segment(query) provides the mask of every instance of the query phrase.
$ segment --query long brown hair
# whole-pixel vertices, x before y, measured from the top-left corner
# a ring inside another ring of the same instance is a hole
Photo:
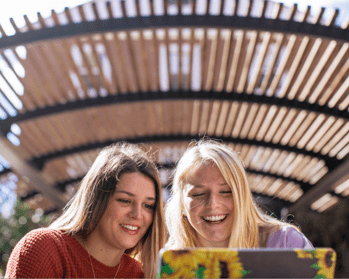
[[[153,222],[141,241],[134,247],[125,251],[125,253],[129,254],[140,260],[145,277],[156,277],[156,268],[158,251],[162,248],[165,241],[165,234],[164,219],[162,197],[162,190],[158,171],[150,156],[137,145],[125,143],[118,143],[104,148],[99,154],[90,169],[84,177],[76,194],[67,204],[62,215],[49,226],[52,228],[59,229],[73,235],[79,235],[86,239],[94,230],[100,221],[106,209],[110,199],[117,187],[118,179],[122,173],[130,173],[139,172],[147,176],[154,182],[156,195],[156,204],[153,218]]]

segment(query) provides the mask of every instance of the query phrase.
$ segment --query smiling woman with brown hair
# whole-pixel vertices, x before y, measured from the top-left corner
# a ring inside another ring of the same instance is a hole
[[[46,229],[40,229],[29,232],[15,247],[9,259],[5,277],[16,278],[61,278],[65,277],[78,278],[119,278],[156,277],[156,267],[158,251],[162,248],[165,240],[164,218],[162,208],[161,186],[158,172],[155,165],[147,154],[138,147],[134,145],[124,143],[110,146],[103,149],[82,181],[79,190],[66,207],[62,215]]]

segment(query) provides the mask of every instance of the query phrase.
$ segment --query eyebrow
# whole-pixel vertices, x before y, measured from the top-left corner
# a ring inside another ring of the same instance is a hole
[[[196,185],[189,183],[187,183],[193,186],[195,188],[205,188],[205,186],[200,185]],[[229,186],[229,184],[225,182],[226,183],[219,184],[219,186]]]
[[[135,196],[134,194],[127,191],[120,190],[116,190],[115,193],[123,193],[128,195],[132,197],[136,197]],[[151,197],[147,197],[146,199],[148,200],[155,201],[155,198]]]

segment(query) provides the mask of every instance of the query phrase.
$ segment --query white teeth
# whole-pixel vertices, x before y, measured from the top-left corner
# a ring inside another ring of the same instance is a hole
[[[210,216],[202,217],[204,220],[209,221],[220,221],[224,219],[227,215],[225,214],[226,215],[222,215]]]
[[[129,230],[134,230],[134,231],[138,229],[138,227],[137,226],[125,225],[120,225],[123,227]]]

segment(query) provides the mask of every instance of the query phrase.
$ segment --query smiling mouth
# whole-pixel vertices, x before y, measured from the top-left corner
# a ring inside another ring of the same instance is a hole
[[[200,217],[206,222],[212,224],[216,224],[221,223],[226,219],[227,215],[228,214],[223,214],[221,215],[216,215],[206,216]]]
[[[140,228],[138,226],[126,225],[121,224],[121,228],[122,227],[127,230],[134,231],[136,231]]]

